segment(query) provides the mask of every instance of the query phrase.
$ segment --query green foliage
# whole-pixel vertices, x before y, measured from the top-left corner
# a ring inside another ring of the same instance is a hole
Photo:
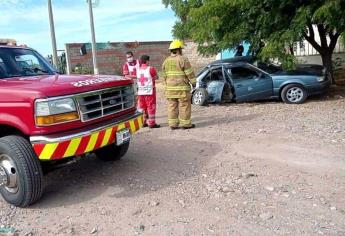
[[[190,33],[193,29],[191,27],[189,19],[189,14],[191,9],[196,8],[202,6],[202,0],[191,0],[187,1],[183,0],[162,0],[163,4],[167,7],[170,6],[175,13],[175,16],[179,19],[175,22],[175,26],[173,28],[173,35],[177,38],[182,39],[186,39],[190,37]]]
[[[337,41],[340,34],[345,35],[345,0],[233,0],[162,0],[166,7],[171,7],[178,19],[173,29],[173,33],[176,38],[194,40],[199,46],[199,51],[203,54],[214,54],[225,49],[234,48],[240,43],[245,41],[251,44],[253,53],[258,53],[261,58],[278,58],[283,62],[284,66],[293,67],[295,60],[288,49],[291,44],[307,39],[322,56],[325,56],[332,53],[334,49],[333,44]],[[321,43],[315,40],[316,31],[319,31]],[[262,50],[258,51],[263,42],[265,46]],[[330,38],[330,42],[327,41],[326,37]]]
[[[294,69],[296,61],[296,58],[292,55],[285,52],[285,51],[281,49],[285,46],[279,42],[268,42],[261,52],[258,56],[263,61],[269,61],[273,58],[277,59],[282,63],[282,67],[288,69]]]

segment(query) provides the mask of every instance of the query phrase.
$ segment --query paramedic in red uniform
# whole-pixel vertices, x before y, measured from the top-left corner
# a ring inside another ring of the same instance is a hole
[[[134,59],[133,53],[132,51],[128,51],[127,53],[126,51],[126,62],[123,66],[123,76],[134,80],[134,87],[135,95],[138,95],[137,94],[137,81],[136,83],[137,75],[136,77],[137,73],[136,73],[138,66],[139,68],[139,61]],[[136,104],[138,104],[138,97],[136,96]]]
[[[156,124],[155,120],[156,106],[156,94],[155,81],[158,77],[157,72],[155,68],[151,66],[149,62],[150,58],[148,55],[141,55],[139,62],[139,67],[137,70],[137,84],[138,90],[139,108],[143,111],[144,115],[144,121],[143,119],[144,127],[147,126],[150,128],[159,128],[161,125]]]
[[[133,54],[133,52],[129,51],[126,54],[126,62],[123,66],[123,74],[125,77],[129,77],[133,79],[136,79],[136,71],[139,64],[138,60],[135,60]]]

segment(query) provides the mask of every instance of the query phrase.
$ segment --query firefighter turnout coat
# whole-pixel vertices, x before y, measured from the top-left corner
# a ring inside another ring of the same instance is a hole
[[[167,58],[164,62],[162,68],[162,77],[164,78],[165,86],[165,94],[166,98],[184,98],[190,95],[191,88],[190,84],[195,85],[196,81],[195,75],[188,59],[181,55],[175,55],[173,54]]]

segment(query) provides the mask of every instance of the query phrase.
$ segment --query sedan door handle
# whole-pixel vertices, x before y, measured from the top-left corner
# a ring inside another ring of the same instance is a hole
[[[235,88],[240,88],[244,85],[241,84],[239,84],[235,86],[237,87]]]

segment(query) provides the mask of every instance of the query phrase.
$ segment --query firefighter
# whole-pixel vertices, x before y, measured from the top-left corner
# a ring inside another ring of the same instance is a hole
[[[183,129],[190,129],[195,127],[195,125],[191,123],[191,85],[195,87],[196,81],[195,75],[188,59],[182,55],[183,42],[179,40],[173,40],[170,45],[169,49],[171,54],[163,63],[162,70],[162,74],[164,79],[165,85],[165,95],[168,101],[168,122],[169,126],[172,130],[177,129],[180,127]]]
[[[154,67],[150,66],[150,61],[149,63],[150,57],[147,55],[141,55],[139,62],[140,67],[137,70],[137,82],[138,92],[139,108],[144,112],[144,118],[143,123],[144,127],[155,128],[159,128],[161,125],[156,124],[155,120],[156,106],[156,93],[155,80],[158,79],[157,71]]]

